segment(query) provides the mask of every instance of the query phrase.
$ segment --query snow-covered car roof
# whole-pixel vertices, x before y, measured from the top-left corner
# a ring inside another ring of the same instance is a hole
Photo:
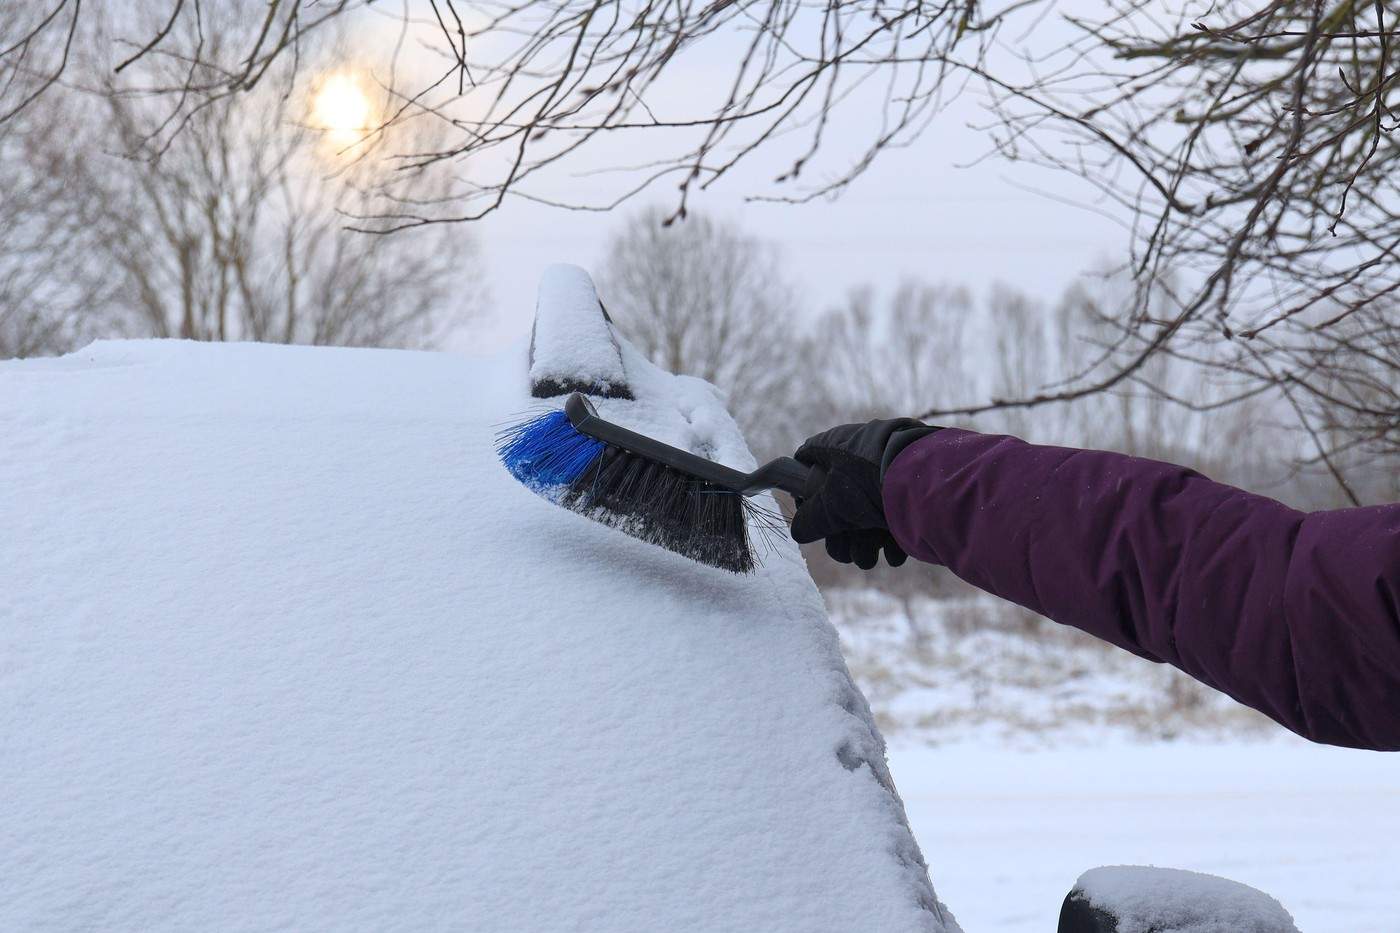
[[[778,540],[751,578],[704,567],[555,506],[519,485],[497,462],[492,439],[502,425],[532,411],[525,342],[491,356],[168,342],[102,342],[62,358],[0,363],[0,790],[0,928],[139,930],[955,931],[935,896],[883,762],[883,746],[794,545]],[[621,355],[635,399],[600,399],[609,416],[742,467],[753,461],[710,386],[655,369],[623,342]]]

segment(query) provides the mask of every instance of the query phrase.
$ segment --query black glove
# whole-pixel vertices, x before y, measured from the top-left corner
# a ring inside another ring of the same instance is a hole
[[[792,539],[804,544],[824,538],[827,552],[837,562],[852,563],[867,570],[876,566],[881,548],[890,566],[900,566],[908,558],[889,532],[882,504],[882,480],[885,469],[908,444],[938,429],[912,419],[901,418],[838,426],[808,439],[795,453],[795,459],[814,468],[791,524]]]

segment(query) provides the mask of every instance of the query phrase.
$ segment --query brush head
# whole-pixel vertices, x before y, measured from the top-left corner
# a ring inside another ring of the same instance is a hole
[[[757,566],[748,528],[749,512],[758,511],[740,493],[587,436],[575,429],[564,411],[552,411],[499,432],[496,449],[504,465],[518,480],[558,504],[645,541],[656,544],[700,562],[735,573],[749,573]]]

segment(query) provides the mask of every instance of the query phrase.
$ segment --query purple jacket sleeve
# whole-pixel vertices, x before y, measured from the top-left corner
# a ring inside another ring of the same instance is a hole
[[[899,454],[884,476],[884,507],[896,540],[914,557],[944,565],[971,584],[1156,661],[1167,662],[1314,741],[1379,750],[1400,750],[1400,505],[1306,513],[1216,482],[1183,467],[1111,453],[1031,445],[1014,438],[947,429],[921,439]]]

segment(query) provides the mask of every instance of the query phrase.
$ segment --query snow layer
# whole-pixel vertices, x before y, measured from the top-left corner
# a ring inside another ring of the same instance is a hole
[[[628,381],[611,328],[603,316],[600,303],[590,276],[580,266],[556,264],[547,268],[542,276],[537,299],[530,378],[535,387],[547,387],[550,393],[587,389],[604,394],[628,395]]]
[[[1190,871],[1142,866],[1108,866],[1084,872],[1075,886],[1090,904],[1111,914],[1117,921],[1117,933],[1297,933],[1292,918],[1274,898],[1246,885],[1216,876]]]
[[[883,762],[883,747],[794,546],[780,541],[751,579],[704,567],[553,506],[513,481],[493,456],[492,433],[530,408],[524,345],[496,360],[401,352],[136,342],[99,344],[62,359],[0,363],[0,800],[0,929],[140,930],[807,931],[956,931],[936,899]],[[606,415],[740,466],[752,461],[710,386],[653,370],[624,345],[637,401],[608,400]]]

